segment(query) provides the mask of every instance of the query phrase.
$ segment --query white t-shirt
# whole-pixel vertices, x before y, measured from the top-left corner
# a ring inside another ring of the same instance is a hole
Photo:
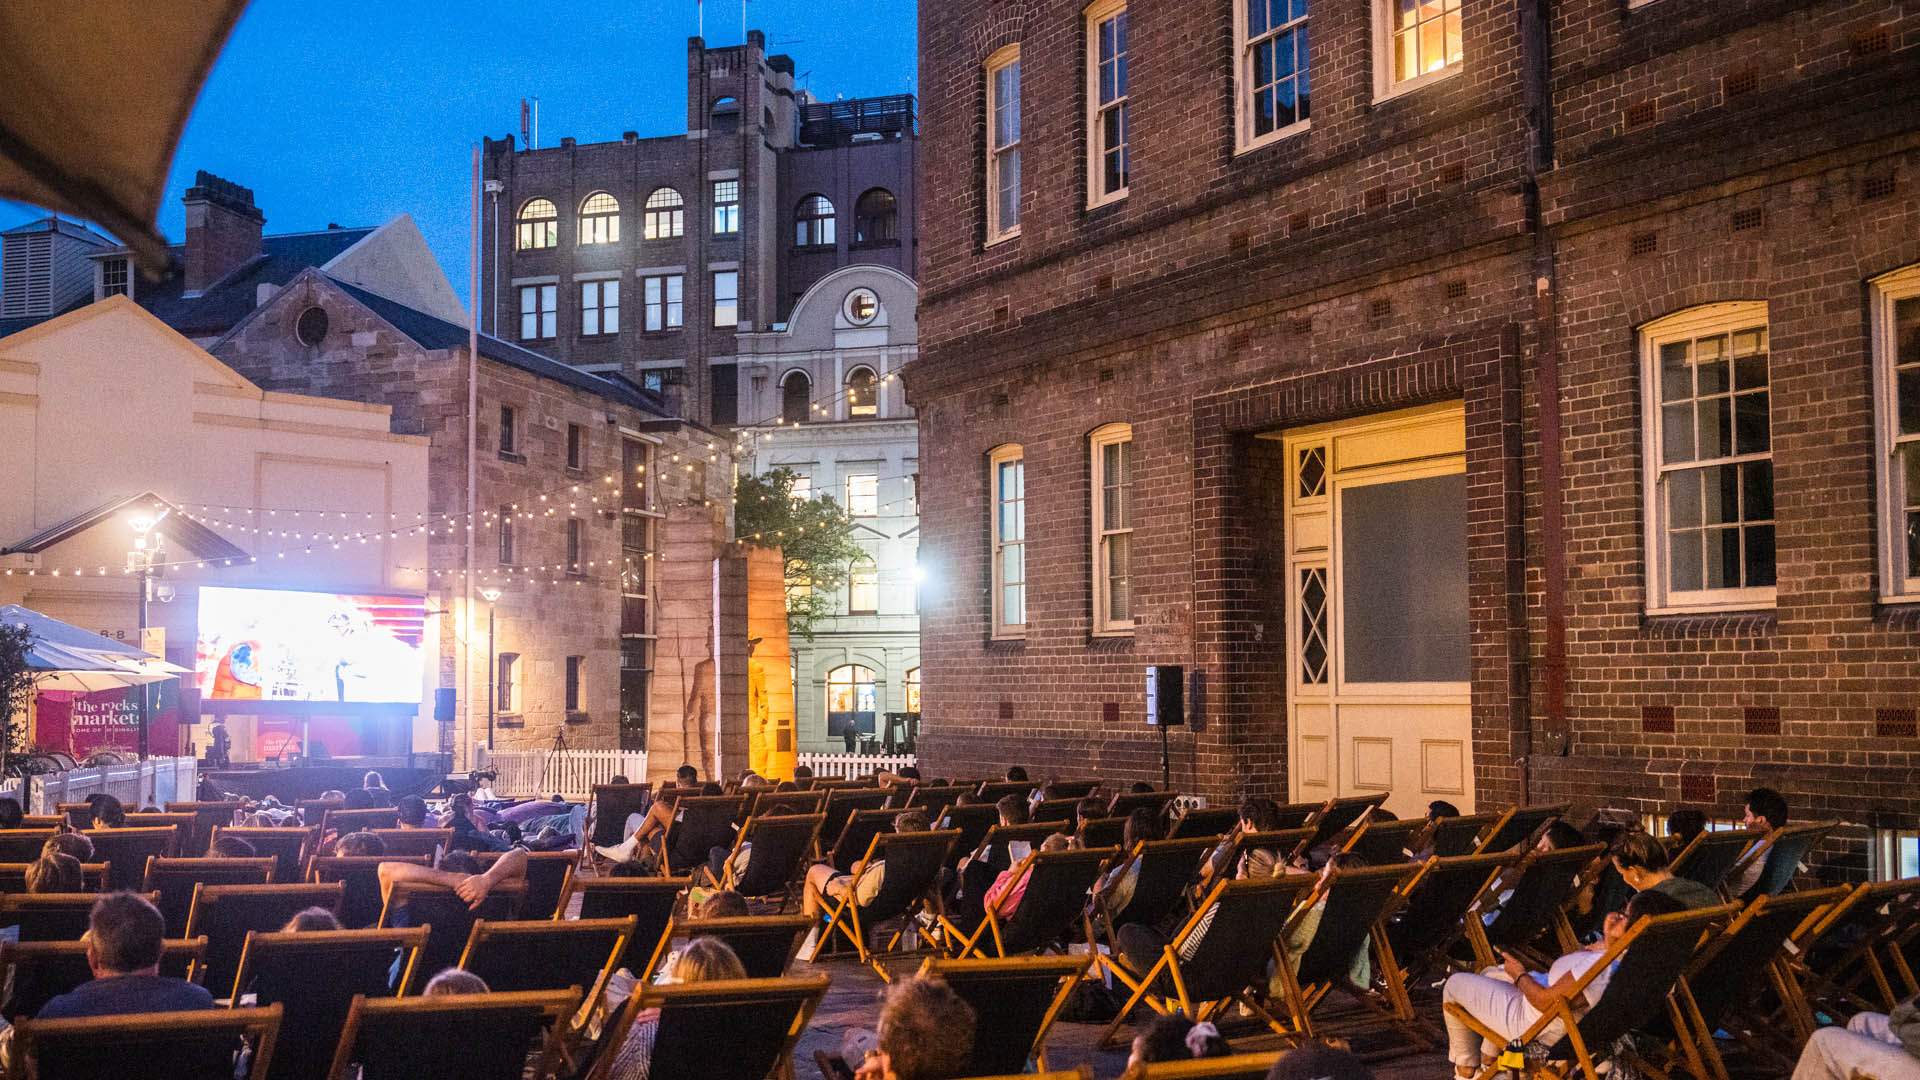
[[[1554,962],[1547,973],[1544,984],[1550,988],[1560,982],[1561,978],[1577,979],[1603,957],[1604,953],[1587,950],[1581,950],[1561,957]],[[1615,967],[1611,964],[1607,970],[1600,971],[1581,993],[1587,1008],[1593,1007],[1604,993]],[[1526,1010],[1525,1026],[1529,1027],[1540,1018],[1541,1014],[1528,1003]],[[1585,1010],[1577,1009],[1576,1014]]]

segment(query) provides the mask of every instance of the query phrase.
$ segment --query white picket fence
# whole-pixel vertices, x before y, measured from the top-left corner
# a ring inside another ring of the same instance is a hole
[[[644,782],[647,776],[647,755],[645,751],[589,750],[490,751],[482,747],[475,749],[475,769],[495,769],[499,774],[493,790],[504,796],[544,796],[559,794],[568,799],[587,800],[594,785],[607,783],[615,776],[625,776],[634,783]]]
[[[145,805],[164,806],[167,802],[195,800],[197,790],[197,759],[192,757],[160,757],[133,764],[116,765],[38,775],[30,778],[26,812],[36,814],[55,814],[59,804],[81,802],[89,795],[99,793],[114,795],[129,811]]]
[[[799,753],[796,764],[810,768],[815,777],[856,779],[868,776],[879,770],[897,772],[904,767],[917,766],[916,755],[863,755],[839,753]]]

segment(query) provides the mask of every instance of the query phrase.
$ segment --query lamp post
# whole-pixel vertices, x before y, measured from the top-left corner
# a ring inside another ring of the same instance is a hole
[[[129,524],[134,534],[132,550],[128,553],[128,566],[138,572],[137,646],[144,651],[153,568],[161,550],[163,538],[155,529],[171,510],[167,509],[156,516],[139,514],[130,519]],[[137,747],[139,758],[143,761],[148,755],[151,684],[142,683],[138,688],[139,697]]]
[[[495,604],[503,593],[498,587],[489,586],[481,588],[480,595],[488,602],[488,665],[487,678],[488,694],[487,717],[487,750],[491,753],[494,749],[497,672],[496,666],[494,630]]]

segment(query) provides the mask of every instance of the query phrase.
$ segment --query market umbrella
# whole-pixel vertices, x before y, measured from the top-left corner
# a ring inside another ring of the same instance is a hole
[[[38,690],[69,690],[86,692],[147,684],[173,678],[186,670],[126,644],[80,628],[18,605],[0,605],[0,624],[26,626],[31,634],[26,663],[39,674],[35,685]]]
[[[157,272],[166,266],[166,244],[154,225],[178,139],[207,73],[246,4],[245,0],[67,0],[57,3],[0,3],[0,42],[5,42],[7,62],[0,66],[0,195],[93,221],[125,242],[147,268]]]

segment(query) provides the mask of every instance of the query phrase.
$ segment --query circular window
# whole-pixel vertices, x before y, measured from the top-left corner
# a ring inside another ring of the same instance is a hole
[[[313,347],[320,345],[326,336],[329,326],[329,318],[325,310],[317,306],[306,308],[297,318],[295,329],[297,339],[306,346]]]
[[[849,292],[843,303],[843,312],[847,320],[852,324],[862,326],[872,323],[879,313],[879,301],[877,296],[870,288],[860,287]]]

